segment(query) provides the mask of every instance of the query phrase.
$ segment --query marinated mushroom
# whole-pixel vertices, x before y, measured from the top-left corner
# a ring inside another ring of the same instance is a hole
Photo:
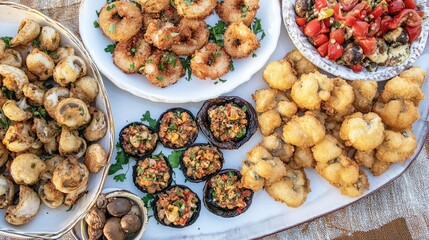
[[[46,181],[51,180],[53,176],[53,173],[55,169],[59,164],[65,160],[65,158],[59,155],[52,155],[49,159],[45,161],[46,167],[45,171],[43,172],[41,176],[40,175],[41,180]]]
[[[79,137],[78,133],[79,134],[77,130],[71,130],[65,127],[63,127],[61,133],[59,141],[59,151],[60,155],[65,156],[74,156],[75,158],[79,158],[83,156],[86,150],[86,141],[80,137]]]
[[[55,188],[55,185],[50,181],[46,181],[48,182],[42,181],[44,182],[41,182],[39,187],[38,190],[38,194],[40,198],[45,205],[50,208],[58,208],[64,201],[64,197],[65,199],[64,193],[63,193]]]
[[[96,202],[96,207],[100,209],[106,209],[107,207],[108,201],[105,194],[102,193],[97,197]]]
[[[54,87],[45,92],[43,103],[44,107],[50,116],[55,119],[55,110],[59,102],[64,99],[69,97],[70,95],[70,90],[64,87]]]
[[[15,187],[12,181],[6,177],[2,175],[0,175],[0,209],[6,208],[8,206],[12,203],[15,192]]]
[[[5,47],[7,47],[5,41],[2,39],[0,39],[0,59],[4,53],[7,48]]]
[[[74,82],[79,78],[85,76],[87,71],[87,67],[86,64],[82,58],[75,56],[71,55],[73,56],[68,56],[61,60],[55,67],[53,75],[54,77],[54,81],[58,83],[62,86],[66,86],[70,83]]]
[[[13,179],[15,183],[20,184],[31,185],[35,184],[38,180],[40,175],[43,173],[46,168],[46,164],[37,155],[30,153],[25,153],[17,156],[12,162],[10,168],[10,172]]]
[[[52,182],[58,190],[64,193],[70,193],[74,191],[87,184],[89,172],[85,165],[77,162],[76,158],[69,157],[60,163],[55,169],[53,173]]]
[[[10,125],[6,132],[6,133],[2,142],[6,146],[9,151],[16,152],[22,152],[27,150],[30,149],[35,142],[36,141],[35,136],[35,135],[31,130],[31,126],[29,123],[25,122],[15,122],[14,124]]]
[[[40,205],[40,200],[36,192],[29,187],[24,185],[20,185],[19,195],[19,199],[18,204],[7,207],[6,212],[5,219],[9,224],[16,225],[21,225],[29,222],[37,213],[39,209]]]
[[[87,232],[89,239],[92,240],[100,239],[102,237],[103,233],[103,229],[95,229],[91,227],[88,227]]]
[[[107,210],[110,215],[117,217],[121,217],[128,213],[131,209],[132,205],[129,199],[123,198],[118,197],[118,198],[109,199],[110,201],[107,205]]]
[[[28,55],[26,59],[26,63],[28,70],[38,77],[38,79],[43,81],[47,79],[53,75],[54,67],[55,69],[55,64],[54,62],[49,55],[42,51],[41,51],[37,48],[32,51],[32,53]]]
[[[41,30],[39,38],[40,42],[40,49],[43,50],[53,51],[57,50],[60,44],[61,39],[60,38],[59,32],[57,31],[53,28],[49,26],[43,26]]]
[[[13,91],[14,91],[19,94],[22,92],[23,86],[29,82],[27,75],[21,69],[11,66],[3,64],[0,64],[0,75],[4,77],[3,80],[3,86],[7,88],[8,90]]]
[[[66,194],[65,200],[64,201],[64,205],[68,208],[70,208],[77,203],[80,198],[87,193],[88,181],[86,181],[86,183],[81,186],[76,190]]]
[[[93,208],[86,214],[84,218],[89,227],[90,226],[94,229],[102,229],[104,226],[106,222],[106,215],[104,211],[95,207],[96,208]]]
[[[0,168],[7,162],[9,154],[9,152],[5,145],[0,142]]]
[[[57,106],[55,110],[55,117],[56,121],[60,124],[68,127],[72,129],[75,129],[87,123],[91,120],[91,117],[87,106],[82,100],[74,98],[67,98],[60,101]]]
[[[357,44],[355,43],[349,43],[344,50],[344,54],[342,56],[342,60],[345,62],[346,66],[350,66],[358,64],[362,61],[363,57],[364,57],[362,48]]]
[[[141,217],[142,213],[141,215],[141,211],[140,209],[137,205],[133,205],[131,208],[131,210],[127,213],[130,214],[134,214],[140,217]]]
[[[41,118],[35,118],[33,122],[33,128],[36,133],[39,140],[43,143],[49,143],[54,140],[55,142],[55,138],[61,133],[61,128],[57,125],[55,121],[46,121],[45,119]]]
[[[38,105],[43,105],[43,101],[45,93],[45,89],[38,85],[31,83],[29,83],[24,85],[22,90],[25,97],[29,99],[34,103]]]
[[[107,154],[103,147],[99,144],[97,143],[90,145],[86,150],[84,162],[90,173],[96,173],[100,171],[100,169],[104,167],[107,161]]]
[[[21,45],[26,45],[35,39],[36,39],[40,32],[40,25],[36,22],[34,20],[28,19],[23,19],[20,24],[18,28],[18,34],[12,39],[10,43],[12,48],[13,47]]]
[[[55,64],[58,64],[60,61],[68,56],[72,56],[76,54],[75,53],[74,48],[68,45],[66,45],[62,47],[59,47],[56,51],[52,52],[49,54],[53,60]]]
[[[0,58],[0,64],[3,64],[19,68],[22,67],[22,58],[19,52],[13,49],[7,49],[4,53]]]
[[[6,117],[13,121],[19,122],[28,120],[28,119],[32,118],[33,115],[29,112],[25,110],[28,106],[26,103],[26,99],[24,98],[19,102],[14,101],[16,100],[9,100],[5,102],[2,108],[4,113]]]
[[[124,240],[125,238],[125,232],[122,230],[120,222],[120,218],[115,217],[111,217],[113,218],[108,219],[103,229],[103,233],[105,238],[108,240]]]
[[[123,229],[125,233],[134,233],[138,231],[141,227],[142,226],[142,222],[138,215],[132,214],[127,214],[121,218],[120,225],[121,223],[121,228]]]
[[[71,92],[71,97],[80,99],[86,103],[90,103],[90,102],[94,101],[99,92],[99,89],[97,81],[93,78],[89,76],[86,76],[79,79],[71,85],[70,94]]]
[[[89,141],[97,141],[103,137],[104,137],[107,131],[107,124],[106,119],[104,114],[101,110],[94,108],[90,108],[91,120],[91,121],[84,131],[84,137]]]

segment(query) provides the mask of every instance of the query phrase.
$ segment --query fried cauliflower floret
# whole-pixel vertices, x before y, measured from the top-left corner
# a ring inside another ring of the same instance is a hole
[[[266,89],[262,89],[255,91],[255,92],[252,96],[252,97],[255,102],[255,110],[260,113],[268,111],[276,108],[277,104],[276,98],[279,93],[279,91],[275,89],[268,88]]]
[[[266,182],[273,182],[278,180],[286,174],[286,168],[283,162],[278,158],[273,156],[269,153],[267,149],[260,145],[258,145],[249,152],[247,154],[247,160],[250,167],[256,174],[264,178]]]
[[[422,84],[424,80],[427,76],[425,72],[418,66],[414,66],[409,69],[404,71],[401,73],[400,73],[399,77],[406,79],[409,79],[418,84],[422,85]]]
[[[254,171],[252,170],[251,165],[248,161],[243,161],[242,168],[240,172],[242,176],[241,181],[243,185],[243,187],[248,188],[256,192],[257,191],[261,190],[263,188],[265,179],[260,176]]]
[[[312,152],[310,148],[296,148],[291,162],[288,164],[291,168],[295,169],[308,168],[313,168],[316,164],[316,162],[313,156]]]
[[[393,164],[389,162],[382,161],[376,158],[373,165],[372,164],[371,171],[374,176],[379,176],[389,169],[389,167]]]
[[[391,128],[399,130],[408,128],[420,117],[419,114],[418,109],[411,101],[403,100],[391,100],[390,102],[384,103],[380,101],[376,102],[372,110],[379,115],[384,123]]]
[[[361,80],[357,81],[350,81],[349,83],[352,87],[354,92],[355,98],[353,104],[356,110],[365,113],[370,112],[372,108],[373,103],[378,94],[378,85],[376,81],[370,81]]]
[[[283,118],[288,119],[292,118],[297,112],[298,110],[298,106],[293,102],[288,99],[280,101],[279,101],[277,105],[277,110]]]
[[[359,170],[358,180],[354,183],[350,185],[340,187],[340,192],[344,195],[351,197],[356,197],[363,194],[365,190],[369,189],[369,185],[368,178],[365,172],[361,170]]]
[[[322,74],[318,72],[314,72],[316,73],[311,73],[302,75],[299,81],[294,84],[292,88],[291,97],[296,104],[301,108],[310,110],[319,109],[322,101],[327,101],[330,97],[330,93],[334,87],[333,80]]]
[[[412,102],[417,106],[420,101],[424,99],[424,95],[421,89],[421,84],[420,79],[410,78],[395,77],[387,82],[384,89],[381,94],[381,100],[386,103],[393,99],[408,100]],[[405,75],[409,76],[410,74]]]
[[[328,135],[325,135],[324,139],[311,148],[311,150],[313,154],[314,159],[318,162],[326,163],[336,158],[342,154],[344,146],[334,137],[331,135],[326,134]]]
[[[281,126],[282,120],[280,114],[275,110],[270,110],[266,112],[265,112],[258,116],[258,122],[261,133],[265,136],[271,135],[275,130],[277,128]]]
[[[268,64],[264,71],[262,76],[264,80],[271,88],[280,90],[285,91],[291,88],[297,80],[296,73],[294,69],[288,61],[282,60],[280,61],[274,61]]]
[[[298,50],[295,50],[290,52],[285,56],[284,60],[288,61],[293,67],[296,72],[296,74],[299,78],[302,74],[306,74],[319,71],[318,70],[318,68],[311,62],[304,57]]]
[[[315,118],[309,111],[306,114],[300,117],[296,116],[291,119],[291,120],[284,125],[283,130],[283,139],[285,142],[301,148],[305,148],[312,147],[323,139],[325,135],[325,128],[322,123]]]
[[[324,178],[333,185],[337,187],[346,186],[350,185],[358,181],[359,173],[359,168],[357,164],[349,158],[341,154],[340,156],[326,163],[321,162],[317,162],[316,167],[317,172]]]
[[[371,171],[374,176],[378,176],[385,172],[391,165],[392,163],[387,162],[379,160],[375,155],[375,150],[372,150],[368,152],[364,151],[357,150],[354,155],[354,160],[356,161],[358,165],[363,166],[371,170]]]
[[[323,107],[328,115],[334,115],[339,113],[340,114],[344,112],[348,112],[354,100],[354,92],[352,86],[350,85],[344,80],[340,78],[335,78],[333,81],[334,86],[331,92],[331,96],[328,100],[324,102]]]
[[[398,131],[386,130],[384,134],[384,140],[380,146],[376,150],[376,156],[379,160],[387,162],[401,162],[407,159],[412,156],[417,147],[417,143],[416,138],[413,133],[411,129],[408,129],[400,132]]]
[[[372,112],[368,113],[364,115],[358,112],[347,117],[342,124],[340,130],[340,138],[344,141],[347,146],[352,146],[359,150],[365,151],[369,151],[377,147],[382,143],[384,136],[384,126],[380,117],[376,114]]]
[[[285,163],[289,162],[294,152],[294,147],[291,145],[284,142],[281,138],[281,134],[277,133],[275,133],[269,136],[265,136],[261,142],[261,145],[267,149],[270,153],[272,155],[281,159]]]
[[[298,170],[288,168],[286,175],[279,181],[277,181],[269,185],[265,185],[265,189],[270,196],[275,200],[285,203],[287,206],[296,208],[302,205],[305,201],[309,192],[311,191],[309,181],[305,173],[302,169]]]

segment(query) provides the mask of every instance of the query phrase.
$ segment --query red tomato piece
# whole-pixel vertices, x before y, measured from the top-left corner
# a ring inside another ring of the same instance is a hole
[[[324,24],[326,27],[330,27],[332,24],[330,20],[330,18],[326,18],[322,20]]]
[[[354,24],[356,20],[353,16],[349,15],[345,16],[342,15],[340,7],[341,7],[339,3],[337,3],[334,7],[334,16],[335,20],[340,21],[346,23],[344,24],[350,27]]]
[[[382,20],[381,18],[380,28],[378,32],[376,33],[376,37],[380,37],[384,35],[383,34],[389,30],[389,25],[392,18],[389,16],[383,16]]]
[[[364,37],[368,35],[369,24],[363,21],[356,21],[356,22],[352,27],[353,31],[353,35],[357,38],[358,37]]]
[[[313,44],[317,47],[323,44],[329,40],[327,35],[323,34],[320,34],[316,36],[313,39]]]
[[[326,0],[315,0],[315,5],[316,9],[320,12],[323,8],[327,7],[328,5]]]
[[[307,22],[305,17],[296,17],[296,22],[299,27],[301,27],[305,26],[305,25]]]
[[[349,67],[355,72],[361,72],[363,70],[363,66],[359,64],[355,64],[357,65],[353,65]]]
[[[386,4],[381,3],[380,2],[372,12],[371,14],[372,14],[374,18],[376,18],[381,17],[384,13],[388,11],[388,8]]]
[[[372,11],[372,9],[370,5],[365,1],[363,1],[357,5],[348,13],[354,16],[356,18],[361,19],[365,18],[367,13]]]
[[[369,56],[367,55],[371,55],[375,53],[377,47],[376,44],[376,38],[372,37],[368,38],[366,38],[359,40],[359,44],[362,49],[363,49],[364,55]]]
[[[341,0],[339,1],[341,5],[343,11],[347,12],[354,8],[358,2],[358,0]]]
[[[423,21],[422,17],[414,10],[410,9],[404,9],[390,21],[389,25],[389,29],[395,29],[399,27],[404,23],[409,26],[411,27],[415,27],[421,25]]]
[[[405,7],[405,5],[403,1],[401,0],[394,0],[393,2],[388,5],[388,12],[391,14],[397,14],[402,11]]]
[[[368,36],[374,36],[379,32],[381,23],[381,18],[375,18],[370,24],[368,34]]]
[[[414,9],[416,8],[416,4],[415,0],[406,0],[404,1],[405,7],[406,8],[410,9]]]
[[[334,41],[340,44],[343,44],[344,42],[344,37],[345,33],[344,28],[340,28],[335,30],[330,33],[330,39],[332,40],[336,40]]]
[[[343,47],[338,43],[333,43],[329,42],[328,45],[328,59],[334,61],[341,57],[343,53]]]
[[[327,55],[328,51],[328,46],[329,42],[325,42],[325,43],[318,47],[317,50],[319,54],[323,57],[325,57]]]
[[[314,19],[307,23],[307,24],[304,28],[304,33],[306,36],[313,37],[317,35],[320,31],[322,27],[321,25],[322,25],[318,19]]]
[[[406,26],[405,29],[409,37],[409,43],[412,43],[420,34],[422,30],[422,27],[420,26],[412,27]]]
[[[321,29],[319,33],[329,33],[330,32],[330,28],[329,28],[325,25],[323,21],[321,23]]]

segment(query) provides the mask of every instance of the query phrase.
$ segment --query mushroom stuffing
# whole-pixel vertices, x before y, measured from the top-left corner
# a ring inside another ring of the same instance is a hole
[[[17,34],[14,38],[0,37],[0,46],[4,46],[0,52],[0,161],[0,208],[5,210],[5,219],[9,224],[16,225],[26,224],[36,216],[42,204],[50,208],[64,207],[69,208],[78,202],[87,191],[90,173],[96,173],[102,170],[108,161],[108,153],[98,141],[104,137],[108,129],[108,120],[102,110],[95,107],[95,100],[101,89],[97,80],[87,74],[88,70],[87,63],[82,57],[76,55],[72,46],[60,46],[61,39],[58,31],[48,26],[40,26],[37,22],[30,19],[23,19],[20,25]]]

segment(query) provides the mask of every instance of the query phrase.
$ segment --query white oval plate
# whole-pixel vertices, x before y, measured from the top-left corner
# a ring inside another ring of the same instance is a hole
[[[235,69],[220,78],[228,80],[214,85],[215,81],[209,80],[201,80],[192,75],[192,81],[186,81],[185,77],[181,79],[175,84],[166,88],[160,88],[153,85],[142,75],[138,74],[125,74],[113,64],[111,54],[104,51],[107,45],[112,43],[108,38],[104,36],[99,28],[94,28],[93,22],[99,20],[96,14],[105,4],[106,0],[82,0],[79,14],[80,32],[83,41],[90,54],[102,73],[108,77],[115,85],[137,96],[157,102],[178,103],[193,102],[197,102],[216,97],[233,90],[237,87],[250,79],[252,75],[264,66],[276,47],[280,32],[281,25],[280,8],[280,4],[278,0],[266,0],[260,2],[260,8],[257,13],[257,18],[261,19],[262,27],[265,32],[266,36],[261,42],[261,47],[255,51],[256,57],[249,56],[247,59],[238,60],[234,58],[234,65]],[[219,19],[217,15],[214,14],[206,19],[207,23],[213,26]]]
[[[55,209],[51,209],[47,207],[42,203],[38,212],[32,221],[22,226],[13,226],[7,223],[4,219],[5,211],[0,209],[0,233],[10,236],[19,237],[36,237],[57,239],[68,231],[83,217],[102,189],[108,171],[108,167],[104,167],[98,174],[90,174],[89,180],[88,191],[69,212],[65,206]],[[50,26],[58,30],[61,36],[61,45],[69,44],[75,49],[75,53],[86,61],[88,68],[88,75],[94,77],[99,82],[100,92],[95,101],[95,106],[102,110],[106,116],[108,121],[108,130],[106,136],[102,139],[99,142],[108,153],[109,165],[113,149],[114,130],[110,104],[105,89],[101,76],[92,60],[91,60],[82,43],[72,33],[57,22],[45,16],[41,13],[19,4],[2,2],[0,5],[0,36],[15,36],[19,25],[22,19],[27,18],[35,20],[42,26]]]
[[[361,72],[357,73],[352,71],[350,68],[336,64],[335,62],[331,61],[326,58],[322,58],[315,47],[311,44],[296,23],[295,18],[296,15],[294,10],[295,0],[282,0],[282,14],[285,27],[289,34],[289,36],[296,47],[306,58],[325,71],[348,80],[373,80],[380,81],[392,78],[404,70],[412,66],[415,61],[419,58],[425,47],[426,42],[428,38],[429,28],[429,21],[425,19],[422,26],[422,31],[419,37],[412,43],[410,51],[410,56],[401,64],[397,66],[387,67],[379,67],[376,72],[369,72],[365,69]],[[425,0],[417,0],[415,1],[423,6],[426,16],[429,16],[429,1]]]

